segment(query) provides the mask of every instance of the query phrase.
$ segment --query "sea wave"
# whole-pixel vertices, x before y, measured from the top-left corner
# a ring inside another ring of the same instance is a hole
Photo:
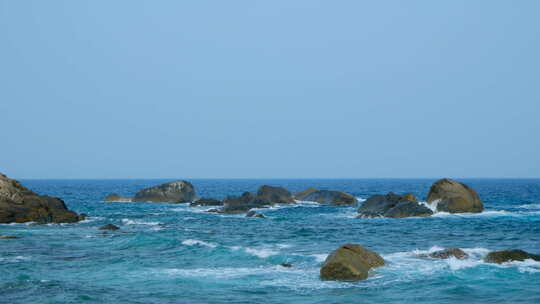
[[[125,218],[121,220],[124,225],[148,225],[153,226],[160,225],[163,223],[157,222],[147,222],[139,220],[134,220]]]
[[[212,243],[199,240],[192,239],[189,239],[182,241],[182,244],[188,246],[203,246],[211,248],[213,248],[217,247],[217,244]]]

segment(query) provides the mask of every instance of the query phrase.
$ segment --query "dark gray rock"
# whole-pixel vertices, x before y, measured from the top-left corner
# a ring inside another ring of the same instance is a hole
[[[283,263],[279,265],[286,268],[288,268],[292,267],[292,264],[288,263]]]
[[[468,254],[459,248],[447,248],[447,249],[436,251],[429,254],[429,257],[433,258],[442,259],[447,259],[451,257],[454,257],[458,259],[465,259],[469,257]]]
[[[483,211],[483,204],[475,190],[462,183],[458,182],[454,180],[445,178],[437,181],[432,185],[428,194],[427,201],[430,205],[436,203],[437,207],[436,206],[437,211],[442,211],[452,213],[478,213]]]
[[[305,201],[311,201],[316,202],[322,204],[340,206],[353,206],[357,205],[357,199],[350,194],[343,192],[339,191],[327,190],[318,190],[314,188],[310,188],[306,190],[295,195],[295,199]]]
[[[500,264],[501,263],[513,261],[523,261],[527,259],[531,259],[536,261],[540,261],[540,255],[532,254],[522,250],[516,249],[509,250],[495,251],[489,252],[484,259],[487,262],[492,263],[496,263]]]
[[[79,215],[69,210],[63,201],[59,198],[36,194],[27,188],[21,185],[18,181],[11,179],[0,173],[0,223],[20,223],[33,221],[39,223],[73,223],[84,219],[84,215]]]
[[[356,244],[345,244],[330,254],[320,269],[320,275],[322,279],[327,280],[355,281],[367,279],[370,269],[385,265],[384,259],[380,255],[375,252]]]
[[[103,230],[112,230],[112,231],[120,229],[119,227],[113,224],[107,224],[102,226],[98,229]]]
[[[17,239],[20,237],[12,236],[4,235],[0,235],[0,239]]]
[[[257,194],[258,198],[266,201],[270,204],[291,204],[295,203],[295,202],[291,194],[287,189],[280,187],[275,187],[266,185],[262,185],[258,190]]]
[[[135,202],[157,202],[180,203],[190,202],[196,200],[197,198],[196,192],[192,184],[186,181],[177,181],[168,183],[145,189],[139,191],[135,196],[132,201]]]
[[[105,197],[104,200],[106,202],[131,202],[132,200],[132,198],[126,197],[121,196],[115,193],[112,193]]]
[[[192,207],[201,206],[222,206],[223,204],[223,202],[219,200],[211,198],[201,198],[197,200],[190,203],[191,208]]]
[[[221,210],[214,208],[206,210],[206,212],[211,213],[221,213]]]
[[[262,214],[255,212],[257,211],[251,210],[246,213],[246,217],[264,218],[266,217]]]
[[[358,209],[359,217],[386,217],[401,218],[415,216],[420,216],[420,217],[433,215],[433,212],[428,208],[418,203],[415,197],[411,194],[399,195],[391,192],[385,195],[374,195],[368,198]]]
[[[239,197],[227,197],[223,202],[223,207],[221,210],[222,213],[232,214],[243,213],[247,212],[251,209],[256,208],[263,208],[271,204],[266,200],[262,199],[255,195],[249,192],[245,192]]]

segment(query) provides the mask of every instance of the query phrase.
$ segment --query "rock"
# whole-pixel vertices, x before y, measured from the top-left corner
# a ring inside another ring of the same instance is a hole
[[[418,203],[415,197],[411,194],[399,195],[392,192],[385,195],[374,195],[368,198],[358,209],[359,217],[378,217],[382,216],[384,217],[401,218],[415,216],[423,217],[432,215],[434,213],[428,208]]]
[[[204,212],[213,213],[220,213],[221,211],[221,210],[213,208],[211,209],[209,209]]]
[[[270,204],[291,204],[295,203],[295,202],[291,194],[287,189],[280,187],[275,187],[266,185],[262,185],[258,190],[257,195],[260,199],[265,200]]]
[[[223,202],[219,200],[211,198],[201,198],[199,199],[194,201],[190,203],[190,207],[203,206],[222,206],[223,204]]]
[[[279,265],[286,268],[288,268],[292,267],[292,264],[288,263],[283,263]]]
[[[514,261],[523,261],[527,259],[531,259],[536,261],[540,261],[540,255],[532,254],[522,250],[516,249],[509,250],[495,251],[489,252],[484,259],[487,262],[492,263],[496,263],[500,264],[505,262]]]
[[[135,202],[158,202],[179,203],[190,202],[196,200],[197,198],[195,190],[192,184],[186,181],[177,181],[168,183],[145,189],[139,191],[135,196],[132,201]]]
[[[126,197],[121,196],[115,193],[112,193],[105,197],[104,200],[106,202],[131,202],[132,200],[132,198]]]
[[[221,210],[222,213],[234,214],[247,212],[251,209],[255,208],[259,208],[267,206],[270,204],[267,200],[262,199],[255,195],[249,192],[245,192],[239,197],[227,197],[223,202],[223,207]]]
[[[452,213],[463,213],[467,212],[474,213],[478,213],[483,211],[483,204],[475,190],[462,183],[449,179],[444,178],[437,181],[432,185],[428,194],[427,201],[430,204],[436,204],[436,210]]]
[[[262,214],[255,212],[257,211],[251,210],[247,212],[246,217],[264,218],[266,217]]]
[[[311,187],[301,192],[297,193],[294,195],[294,199],[302,201],[304,201],[306,197],[312,193],[320,191],[318,189]]]
[[[330,254],[320,269],[320,275],[322,279],[327,280],[355,281],[367,279],[370,269],[384,265],[385,263],[382,257],[375,252],[356,244],[345,244]]]
[[[442,259],[446,259],[452,257],[454,257],[458,259],[465,259],[469,257],[467,253],[466,253],[462,250],[458,248],[449,248],[447,249],[441,250],[433,252],[429,254],[429,257],[433,258]]]
[[[118,226],[112,224],[107,224],[102,226],[98,229],[101,230],[114,230],[112,231],[120,229]]]
[[[17,239],[20,237],[12,236],[4,235],[0,235],[0,239]]]
[[[0,173],[0,223],[20,223],[33,221],[39,223],[72,223],[84,219],[84,215],[79,215],[67,209],[67,207],[62,199],[37,194],[22,185],[17,181],[9,178]]]
[[[310,188],[306,190],[295,195],[295,199],[305,201],[311,201],[323,204],[339,206],[345,205],[348,206],[352,206],[357,205],[357,199],[353,196],[347,193],[339,191],[327,190],[318,190],[314,188]]]

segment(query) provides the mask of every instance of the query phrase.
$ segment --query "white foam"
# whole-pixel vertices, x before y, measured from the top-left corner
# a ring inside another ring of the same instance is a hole
[[[310,256],[314,257],[316,262],[320,263],[325,261],[328,256],[328,254],[314,254],[310,255]]]
[[[269,257],[275,255],[279,254],[279,251],[274,250],[266,248],[262,248],[260,249],[247,247],[237,246],[236,246],[229,247],[234,251],[242,250],[247,253],[264,259]]]
[[[518,206],[518,208],[529,209],[540,209],[540,203],[532,203],[530,204],[526,204]]]
[[[195,246],[195,245],[208,247],[210,248],[214,248],[218,246],[216,244],[203,241],[199,240],[192,239],[188,239],[183,241],[182,240],[182,244],[188,246]]]
[[[137,220],[126,219],[122,219],[122,223],[126,225],[148,225],[152,226],[159,225],[162,223],[156,222],[148,222]]]

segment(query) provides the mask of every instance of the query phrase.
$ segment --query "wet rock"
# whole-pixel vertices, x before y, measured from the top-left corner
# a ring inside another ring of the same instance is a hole
[[[374,195],[365,200],[358,210],[359,217],[383,217],[402,218],[415,216],[420,217],[429,216],[433,214],[432,210],[417,202],[416,198],[411,194],[400,195],[392,192],[385,195]]]
[[[498,264],[506,262],[515,261],[523,261],[527,259],[531,259],[536,261],[540,261],[540,255],[532,254],[522,250],[516,249],[509,250],[495,251],[489,252],[484,259],[486,262],[493,263],[498,263]]]
[[[121,196],[115,193],[112,193],[105,197],[104,200],[106,202],[131,202],[132,200],[132,198],[126,197]]]
[[[385,265],[384,259],[380,255],[375,252],[356,244],[345,244],[330,254],[320,269],[320,275],[322,279],[327,280],[355,281],[367,279],[370,269]]]
[[[199,199],[194,201],[190,203],[190,207],[203,206],[222,206],[223,204],[223,202],[219,200],[211,198],[201,198]]]
[[[459,248],[449,248],[447,249],[441,250],[433,252],[429,254],[429,257],[433,258],[442,259],[447,259],[451,257],[454,257],[458,259],[465,259],[469,257],[468,254]]]
[[[224,205],[221,211],[222,213],[233,214],[248,212],[250,209],[257,208],[263,208],[271,204],[266,200],[262,199],[255,195],[249,192],[245,192],[239,197],[228,197],[223,201]]]
[[[322,204],[340,206],[353,206],[357,205],[357,199],[350,194],[343,192],[339,191],[327,190],[318,190],[314,188],[310,188],[306,190],[295,195],[295,199],[305,201],[311,201],[316,202]]]
[[[295,203],[295,202],[290,192],[286,189],[281,187],[277,187],[265,185],[262,185],[258,190],[257,194],[258,198],[266,201],[270,204],[291,204]]]
[[[262,214],[255,212],[257,211],[251,210],[247,212],[246,217],[264,218],[266,217]]]
[[[17,181],[0,173],[0,223],[20,223],[33,221],[40,224],[47,223],[73,223],[84,219],[84,216],[76,214],[75,212],[70,211],[61,199],[37,194],[25,187]]]
[[[98,229],[103,230],[112,230],[112,231],[120,229],[119,227],[113,224],[107,224],[102,226]]]
[[[213,213],[220,213],[221,211],[221,210],[214,208],[210,209],[209,209],[204,212]]]
[[[427,201],[430,204],[436,204],[436,210],[451,213],[478,213],[483,211],[483,204],[475,190],[462,183],[458,182],[454,180],[445,178],[437,181],[432,185],[428,194]]]
[[[292,266],[292,264],[288,263],[283,263],[279,265],[286,268],[291,268]]]
[[[5,235],[0,235],[0,239],[17,239],[20,237]]]
[[[197,199],[196,191],[192,184],[186,181],[176,181],[141,190],[136,194],[132,201],[135,202],[157,202],[180,203],[190,202]]]

